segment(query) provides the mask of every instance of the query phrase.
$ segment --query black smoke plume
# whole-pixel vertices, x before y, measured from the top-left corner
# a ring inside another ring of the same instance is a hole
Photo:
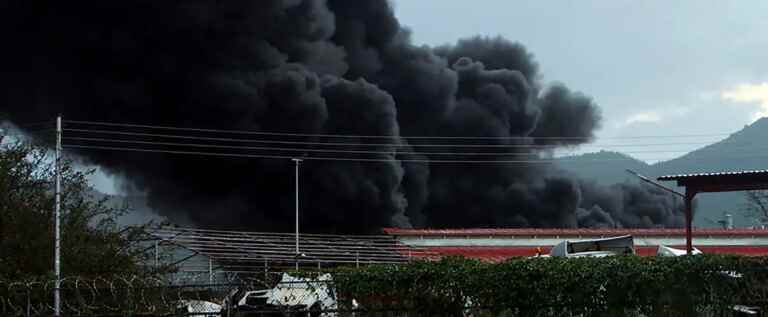
[[[50,119],[61,112],[65,119],[181,127],[309,134],[314,136],[263,136],[261,141],[302,142],[265,144],[277,149],[223,150],[219,152],[308,158],[301,168],[302,229],[317,232],[373,232],[386,225],[429,227],[569,227],[586,226],[635,227],[680,225],[679,204],[668,196],[646,187],[624,184],[606,188],[569,177],[540,159],[548,157],[556,146],[575,146],[591,141],[600,121],[600,111],[591,98],[558,84],[545,84],[532,56],[522,45],[500,38],[475,37],[437,48],[412,45],[409,31],[399,24],[387,0],[336,0],[42,1],[5,1],[0,7],[0,34],[3,40],[0,103],[11,121],[20,123]],[[293,162],[287,159],[232,158],[80,149],[75,152],[94,163],[125,176],[149,194],[151,207],[172,219],[189,219],[201,226],[282,231],[293,227]],[[408,136],[445,137],[491,137],[486,139],[421,139]],[[492,160],[508,162],[478,164],[429,162]],[[94,144],[75,141],[75,131],[65,133],[66,144]],[[318,157],[352,159],[347,161],[311,159]],[[141,132],[145,130],[123,128],[123,132]],[[362,137],[338,138],[335,133]],[[101,146],[121,146],[101,140]],[[323,143],[350,143],[331,147]],[[197,137],[211,134],[185,132]]]

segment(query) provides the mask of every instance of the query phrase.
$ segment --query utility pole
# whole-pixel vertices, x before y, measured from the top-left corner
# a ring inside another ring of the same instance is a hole
[[[60,265],[61,233],[60,227],[61,197],[61,180],[62,132],[62,118],[60,114],[56,121],[56,135],[55,158],[55,196],[54,219],[54,272],[55,276],[54,299],[54,316],[59,317],[61,313],[60,293],[61,275]]]
[[[658,183],[632,170],[628,169],[625,170],[625,171],[640,178],[643,181],[659,188],[663,190],[678,196],[685,199],[686,198],[686,194],[681,193],[675,190]]]
[[[675,190],[660,184],[632,170],[626,169],[627,172],[636,176],[643,181],[648,183],[668,192],[683,198],[685,206],[684,214],[685,218],[685,222],[686,254],[690,256],[693,254],[692,237],[692,206],[693,200],[697,192],[686,189],[686,193],[681,193]]]
[[[295,163],[295,242],[296,264],[296,270],[298,270],[299,264],[300,251],[299,246],[299,169],[300,163],[304,160],[295,158],[291,160]]]

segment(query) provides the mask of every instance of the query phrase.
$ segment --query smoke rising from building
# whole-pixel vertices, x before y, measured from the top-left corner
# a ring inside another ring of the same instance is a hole
[[[2,111],[14,122],[41,121],[61,113],[69,119],[217,129],[391,137],[382,139],[307,136],[279,139],[295,142],[346,142],[352,145],[333,147],[339,150],[377,153],[327,153],[307,152],[303,155],[390,160],[386,162],[306,160],[302,168],[302,230],[318,232],[374,232],[383,226],[454,227],[532,226],[537,227],[609,226],[614,227],[678,226],[682,223],[679,201],[649,187],[627,184],[603,187],[564,174],[549,163],[535,162],[559,146],[575,146],[591,141],[600,123],[600,110],[591,98],[559,84],[544,83],[532,55],[522,45],[502,38],[478,37],[460,40],[454,45],[433,48],[411,44],[409,31],[398,23],[388,0],[309,0],[133,1],[19,1],[4,5],[0,13],[0,33],[7,43],[2,54]],[[293,228],[293,163],[288,160],[208,157],[84,150],[77,152],[94,163],[126,176],[138,187],[148,192],[152,208],[171,218],[182,215],[202,226],[280,231]],[[433,163],[428,160],[473,160],[478,158],[519,162],[483,164]],[[407,136],[494,137],[490,139],[412,139]],[[490,143],[497,147],[472,147],[470,152],[489,153],[481,156],[466,156],[467,145],[486,145]],[[272,151],[267,154],[297,155],[293,152]],[[427,145],[447,145],[436,149]]]

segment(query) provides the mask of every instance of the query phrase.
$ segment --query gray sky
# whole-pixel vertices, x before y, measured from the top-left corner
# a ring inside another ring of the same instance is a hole
[[[606,0],[555,1],[535,0],[395,0],[395,7],[401,23],[412,29],[416,44],[436,45],[454,42],[460,38],[476,35],[498,35],[523,44],[535,55],[546,82],[559,81],[594,98],[603,110],[604,120],[596,145],[582,150],[593,151],[604,145],[628,144],[632,141],[609,138],[630,136],[712,134],[735,132],[762,115],[768,116],[768,22],[765,15],[768,10],[768,1],[756,0],[725,1],[721,0],[654,1]],[[652,149],[678,151],[689,150],[722,139],[724,135],[706,137],[647,139],[638,142],[691,144],[660,147]],[[638,153],[650,148],[610,148],[651,161],[679,156],[684,153]]]

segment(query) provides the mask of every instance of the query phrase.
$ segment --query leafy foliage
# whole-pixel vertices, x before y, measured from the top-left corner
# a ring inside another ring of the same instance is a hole
[[[669,258],[628,256],[604,258],[538,258],[513,260],[499,264],[488,264],[461,258],[451,258],[436,262],[417,262],[403,266],[372,266],[355,270],[345,270],[337,273],[334,279],[340,294],[354,294],[368,309],[401,309],[420,312],[426,315],[458,315],[473,308],[492,312],[492,316],[531,316],[548,315],[622,316],[636,314],[651,316],[694,315],[704,312],[723,312],[738,304],[763,305],[766,298],[767,267],[768,259],[707,255],[703,256]]]
[[[46,149],[19,141],[10,141],[0,136],[0,256],[0,278],[14,279],[32,276],[43,276],[52,273],[53,255],[54,162]],[[125,210],[109,207],[104,200],[95,201],[90,195],[91,191],[86,178],[87,174],[73,168],[73,162],[62,160],[62,194],[61,198],[62,214],[62,272],[63,276],[74,275],[134,274],[141,272],[140,262],[142,253],[130,244],[142,231],[137,228],[120,228],[115,221]]]

